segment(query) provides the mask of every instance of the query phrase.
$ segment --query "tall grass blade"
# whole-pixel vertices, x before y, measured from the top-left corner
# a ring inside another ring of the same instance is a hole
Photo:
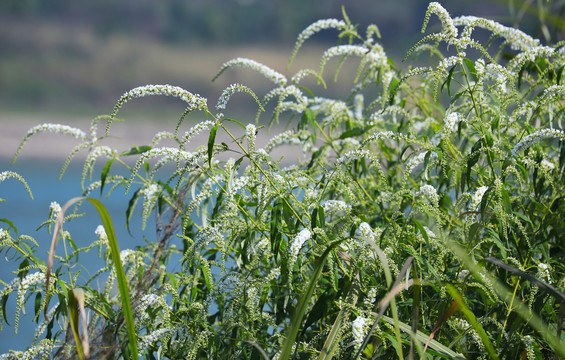
[[[531,325],[551,347],[560,357],[565,358],[565,343],[558,337],[550,333],[550,329],[536,313],[530,311],[527,305],[521,300],[512,302],[513,297],[514,297],[512,292],[506,288],[506,285],[488,273],[484,274],[481,269],[466,253],[462,247],[452,242],[445,242],[471,272],[478,275],[484,275],[487,279],[493,283],[493,288],[501,299],[508,304],[512,303],[517,314]]]
[[[318,358],[320,360],[328,360],[332,359],[339,344],[340,336],[343,325],[347,320],[350,314],[349,307],[342,307],[338,315],[326,340]],[[345,303],[355,306],[359,296],[359,287],[358,282],[360,281],[359,272],[357,272],[347,296]]]
[[[268,356],[261,346],[260,345],[256,343],[251,341],[245,340],[245,342],[251,345],[256,348],[259,352],[261,356],[264,360],[269,360]]]
[[[46,292],[45,318],[47,319],[47,313],[49,298],[49,282],[54,260],[56,246],[66,210],[75,203],[81,201],[86,200],[95,206],[100,216],[107,235],[113,262],[115,267],[123,313],[125,318],[131,356],[135,360],[139,359],[137,348],[137,341],[128,287],[128,283],[121,262],[119,249],[113,225],[110,216],[102,203],[97,199],[82,197],[77,197],[68,201],[59,212],[53,234],[49,255],[46,274]]]
[[[90,354],[87,328],[86,323],[86,315],[84,305],[84,293],[82,289],[71,289],[73,290],[68,292],[68,302],[69,320],[74,339],[77,347],[77,351],[79,359],[89,358]],[[80,314],[82,337],[80,333],[78,324],[79,322],[79,316]]]
[[[317,259],[317,263],[311,276],[311,278],[306,288],[300,297],[293,314],[290,325],[288,329],[287,335],[283,343],[280,355],[278,360],[286,360],[290,357],[295,340],[300,329],[300,326],[308,305],[324,266],[327,257],[335,247],[345,240],[338,240],[331,243],[321,256]]]
[[[461,310],[466,318],[473,328],[478,334],[482,341],[491,359],[498,359],[496,352],[484,329],[478,321],[473,313],[465,303],[462,297],[457,290],[450,284],[446,284],[447,289],[450,294],[459,305],[460,310]]]
[[[367,345],[371,337],[389,304],[394,304],[395,296],[405,289],[409,288],[414,282],[412,279],[402,282],[401,281],[414,258],[410,256],[405,262],[396,280],[388,294],[379,302],[378,309],[378,314],[362,345],[353,358],[354,360],[358,358]],[[378,246],[373,243],[372,245],[376,251],[382,263],[385,270],[385,274],[388,274],[387,278],[387,282],[391,282],[392,279],[386,258],[386,256]],[[395,324],[393,324],[395,330],[397,343],[401,344],[399,329]],[[393,318],[398,322],[398,317],[396,311],[393,311]],[[403,357],[401,348],[399,346],[399,358]]]
[[[456,352],[448,347],[442,344],[436,340],[430,340],[429,344],[429,348],[437,352],[439,356],[449,359],[465,360],[466,359],[464,355]],[[399,329],[408,334],[412,334],[417,340],[423,343],[427,340],[428,336],[424,333],[418,330],[413,334],[411,327],[407,324],[399,321],[397,322]],[[396,322],[394,319],[383,314],[382,319],[392,325]]]
[[[460,306],[460,304],[458,301],[454,301],[448,309],[441,317],[437,322],[429,336],[424,348],[424,352],[425,352],[430,342],[434,337],[437,332],[446,321],[457,311]]]

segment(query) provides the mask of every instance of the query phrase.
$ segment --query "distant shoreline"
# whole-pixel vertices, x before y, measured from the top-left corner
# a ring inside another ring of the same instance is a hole
[[[72,126],[89,133],[92,118],[84,115],[76,116],[66,115],[62,116],[15,113],[0,113],[0,171],[9,170],[10,164],[19,146],[29,129],[41,124],[50,123]],[[135,146],[150,145],[155,135],[160,132],[165,131],[174,132],[176,127],[176,119],[171,118],[161,123],[147,119],[140,118],[136,120],[128,118],[125,122],[113,122],[110,132],[110,136],[99,143],[123,152]],[[62,165],[70,154],[81,141],[68,135],[44,132],[36,134],[28,139],[16,161],[60,161]],[[272,155],[275,162],[284,157],[283,163],[293,163],[302,154],[295,145],[291,150],[284,147],[275,150]],[[265,127],[259,131],[256,141],[256,148],[261,148],[275,135],[285,130],[283,125],[278,129],[274,125],[269,136]],[[187,148],[188,151],[207,144],[209,132],[205,131],[191,140]],[[237,125],[229,124],[230,131],[237,137],[243,136],[243,129]],[[216,139],[216,143],[225,142],[233,145],[233,141],[224,134],[219,133]],[[82,149],[73,158],[77,160],[85,160],[88,153],[88,149]],[[181,127],[182,134],[193,126],[193,122],[187,120]],[[104,135],[105,127],[105,120],[98,125],[98,136]],[[170,140],[162,140],[158,146],[177,146]],[[236,149],[237,145],[231,148]],[[234,153],[234,158],[238,155]]]
[[[90,129],[90,125],[93,117],[88,117],[83,115],[77,116],[66,115],[62,116],[12,113],[0,113],[0,163],[11,162],[21,142],[27,134],[28,130],[38,125],[48,123],[66,125],[77,128],[88,133]],[[151,143],[153,136],[160,131],[174,131],[177,124],[171,123],[161,124],[144,119],[136,122],[121,123],[113,122],[109,138],[103,140],[101,144],[122,150],[138,145],[146,145]],[[44,132],[36,134],[27,141],[17,159],[26,160],[55,160],[60,159],[64,161],[74,148],[81,141],[67,135]],[[85,148],[76,154],[77,159],[86,159],[87,150]],[[98,129],[98,134],[103,136],[105,129],[105,122],[100,122]]]

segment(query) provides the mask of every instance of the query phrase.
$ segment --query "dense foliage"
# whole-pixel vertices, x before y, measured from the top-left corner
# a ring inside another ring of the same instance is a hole
[[[523,32],[486,19],[467,16],[452,18],[438,2],[428,5],[423,31],[433,16],[440,19],[439,31],[426,36],[407,54],[408,69],[398,69],[378,42],[379,29],[372,24],[362,34],[347,18],[316,21],[300,34],[290,61],[312,34],[328,29],[339,29],[339,44],[324,52],[318,70],[302,70],[290,79],[267,66],[246,58],[231,59],[220,70],[218,76],[239,66],[258,71],[274,82],[274,89],[261,98],[242,83],[227,87],[212,110],[205,98],[172,85],[146,85],[124,93],[111,115],[94,119],[89,133],[63,125],[44,124],[31,129],[22,144],[39,131],[54,131],[81,139],[66,163],[79,151],[88,150],[83,183],[99,157],[108,158],[98,180],[85,186],[85,195],[123,188],[132,195],[127,214],[132,216],[139,201],[144,222],[155,213],[160,235],[143,248],[118,251],[113,230],[102,207],[94,199],[105,224],[96,230],[99,240],[86,249],[98,247],[107,265],[85,282],[76,277],[71,264],[85,249],[57,257],[53,267],[33,255],[34,240],[27,236],[16,237],[16,224],[7,223],[1,234],[2,252],[18,253],[22,263],[15,278],[2,289],[2,321],[13,315],[17,325],[22,304],[35,300],[36,316],[40,317],[36,340],[24,353],[5,354],[3,358],[95,357],[128,358],[137,352],[145,358],[343,359],[362,358],[456,358],[545,359],[565,356],[565,344],[561,339],[564,314],[565,212],[564,43],[546,46]],[[152,143],[123,151],[103,145],[121,108],[130,100],[151,95],[175,96],[188,105],[176,128],[156,134]],[[301,86],[308,77],[325,86],[325,66],[336,57],[344,66],[360,58],[356,77],[350,93],[342,99],[318,98],[315,87]],[[289,129],[258,145],[269,129],[251,123],[246,125],[223,114],[234,93],[255,99],[260,120],[268,109],[272,125],[288,117]],[[81,221],[54,204],[48,224],[57,240],[70,243],[74,235],[60,230],[62,221]],[[7,314],[3,306],[9,296],[17,296],[17,314]],[[199,114],[203,120],[186,128],[188,114]],[[198,134],[206,134],[208,143],[199,147],[192,145]],[[100,292],[91,286],[93,279],[102,279],[106,285]],[[302,153],[297,163],[285,163],[294,152]],[[0,180],[19,175],[3,171]],[[127,175],[114,169],[119,165],[127,169]]]

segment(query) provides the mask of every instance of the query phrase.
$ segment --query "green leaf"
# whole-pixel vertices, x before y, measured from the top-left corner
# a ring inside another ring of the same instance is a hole
[[[394,78],[391,81],[389,91],[389,105],[394,105],[395,97],[397,93],[400,88],[400,83],[401,83],[398,79]]]
[[[559,67],[556,73],[556,81],[557,85],[559,85],[561,84],[561,80],[563,72],[565,68],[565,65],[563,65]]]
[[[311,228],[313,229],[317,227],[318,227],[318,208],[314,208],[311,215]]]
[[[79,312],[78,312],[80,297],[76,295],[74,291],[78,289],[74,289],[68,292],[68,304],[69,320],[71,328],[72,333],[74,338],[78,356],[79,359],[85,359],[88,355],[88,346],[84,347],[81,338],[79,328]],[[84,296],[82,296],[82,302],[84,303]],[[82,305],[84,309],[84,304]]]
[[[129,234],[131,235],[130,226],[130,220],[132,216],[139,197],[140,197],[141,193],[141,188],[137,190],[136,190],[132,197],[129,201],[128,203],[128,207],[126,210],[126,230],[127,228]]]
[[[366,131],[367,130],[361,127],[357,127],[350,130],[344,132],[340,135],[339,139],[343,139],[342,140],[347,138],[359,136],[365,133]]]
[[[36,323],[38,321],[41,310],[42,298],[42,293],[38,292],[36,295],[34,303],[34,311]]]
[[[443,88],[447,85],[448,95],[451,96],[450,89],[451,82],[454,72],[458,65],[454,65],[450,70],[446,80],[445,81],[442,85],[441,88],[441,92],[443,92]]]
[[[9,295],[9,293],[3,295],[0,301],[0,307],[2,310],[2,316],[7,325],[10,326],[9,322],[7,320],[6,310],[6,306]]]
[[[111,167],[111,166],[116,158],[112,158],[106,163],[101,173],[101,179],[100,194],[102,197],[104,187],[106,182],[107,177]]]
[[[121,153],[121,156],[125,156],[141,154],[146,152],[152,149],[152,147],[147,145],[143,146],[135,146]]]
[[[239,125],[244,129],[246,129],[246,126],[244,125],[239,121],[234,119],[228,118],[223,118],[222,121],[226,121],[233,122]],[[216,127],[217,129],[217,126]]]
[[[307,130],[308,125],[312,123],[312,121],[315,121],[315,114],[313,110],[307,107],[301,117],[301,119],[298,125],[298,130]]]
[[[208,163],[210,167],[211,165],[212,157],[213,153],[213,149],[215,141],[216,134],[219,126],[219,124],[217,124],[211,129],[208,141]]]
[[[312,154],[312,156],[308,165],[308,169],[309,169],[313,166],[315,161],[322,155],[325,149],[326,145],[324,145],[322,146]]]
[[[26,268],[29,266],[29,261],[27,257],[20,263],[18,270],[18,275],[17,275],[20,280],[22,280],[25,278],[29,271],[30,270]]]
[[[464,58],[465,65],[466,65],[474,81],[477,82],[478,80],[477,72],[476,71],[473,61],[467,58]]]

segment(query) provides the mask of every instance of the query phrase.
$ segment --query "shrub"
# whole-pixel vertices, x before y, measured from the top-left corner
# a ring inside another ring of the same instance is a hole
[[[172,85],[146,85],[124,93],[111,115],[94,119],[89,133],[62,125],[43,124],[30,130],[21,145],[39,131],[55,131],[82,139],[65,164],[80,150],[88,150],[82,183],[98,158],[109,157],[98,181],[86,185],[84,196],[110,188],[133,192],[127,212],[129,216],[140,201],[143,223],[153,214],[159,219],[158,237],[142,248],[118,252],[110,224],[96,230],[100,240],[87,248],[99,246],[106,265],[84,284],[64,280],[60,274],[74,271],[65,258],[53,272],[33,255],[33,239],[15,237],[10,227],[2,231],[2,251],[19,251],[22,262],[17,277],[2,290],[2,305],[11,294],[17,296],[16,327],[22,303],[35,297],[37,314],[44,310],[48,317],[38,326],[36,339],[24,356],[83,357],[90,350],[93,357],[128,358],[137,352],[145,358],[321,358],[459,358],[539,359],[565,356],[565,344],[559,339],[563,328],[565,237],[563,96],[564,47],[546,45],[522,32],[487,19],[465,16],[452,18],[438,2],[428,5],[423,31],[434,14],[442,26],[411,48],[405,60],[414,64],[399,70],[377,42],[378,28],[373,25],[363,35],[347,18],[319,20],[300,33],[291,61],[305,41],[319,31],[338,29],[340,42],[323,53],[318,70],[302,70],[291,78],[251,59],[239,58],[226,62],[217,75],[238,66],[258,71],[275,84],[261,99],[242,83],[229,86],[220,97],[214,113],[203,97]],[[156,134],[151,144],[123,151],[103,145],[122,106],[132,99],[152,95],[175,96],[188,104],[175,130]],[[288,128],[259,147],[258,142],[268,129],[253,123],[245,125],[222,114],[232,96],[242,91],[257,102],[259,119],[266,108],[272,113],[269,126],[288,117]],[[353,57],[360,59],[351,91],[342,100],[314,96],[319,87],[302,87],[305,76],[325,87],[324,68],[336,56],[343,65]],[[288,163],[276,150],[282,147],[286,153],[301,152],[298,162]],[[83,305],[91,314],[84,330],[77,328]],[[188,113],[197,114],[203,119],[183,132]],[[106,279],[106,287],[100,292],[89,285],[96,278]],[[207,144],[193,147],[190,140],[207,133]],[[97,133],[100,121],[108,120],[103,136]],[[113,170],[118,163],[127,169],[126,177]],[[52,280],[47,294],[42,286],[47,274]],[[111,291],[116,280],[130,286]],[[61,240],[71,241],[72,234],[62,231]],[[62,222],[65,209],[54,208]],[[3,358],[17,358],[22,353],[11,353]],[[60,233],[55,225],[54,241]]]

